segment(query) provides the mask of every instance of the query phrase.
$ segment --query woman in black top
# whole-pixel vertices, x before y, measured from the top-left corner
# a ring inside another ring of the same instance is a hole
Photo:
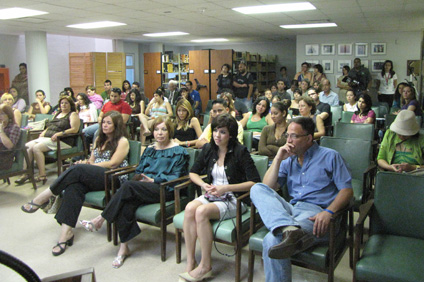
[[[194,116],[194,112],[189,101],[185,99],[181,99],[176,106],[176,116],[174,122],[175,126],[175,130],[173,138],[173,141],[177,143],[181,146],[189,147],[196,144],[197,139],[199,138],[202,133],[201,127],[198,119]]]
[[[249,191],[254,184],[261,181],[259,174],[247,148],[239,143],[237,139],[238,125],[234,117],[228,114],[221,114],[211,124],[212,136],[211,141],[205,145],[190,172],[190,179],[197,185],[201,186],[207,193],[192,201],[186,206],[183,226],[187,251],[187,272],[180,274],[180,277],[188,281],[200,281],[211,276],[212,269],[211,262],[211,256],[213,236],[210,220],[228,219],[236,216],[236,198],[240,192]],[[201,247],[201,261],[196,268],[195,252],[197,238]],[[206,171],[209,181],[208,183],[204,182],[200,176]],[[241,209],[246,210],[245,205]]]
[[[224,64],[221,68],[221,73],[218,77],[217,79],[218,83],[218,89],[217,93],[220,94],[225,90],[223,89],[232,89],[233,79],[232,80],[232,75],[230,71],[231,68],[229,64]]]

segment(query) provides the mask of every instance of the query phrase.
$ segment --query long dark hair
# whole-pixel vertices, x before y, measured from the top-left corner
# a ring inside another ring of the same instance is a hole
[[[386,60],[383,65],[383,67],[381,71],[381,76],[384,77],[385,73],[385,67],[384,67],[386,63],[390,63],[391,65],[391,67],[389,71],[391,78],[394,76],[395,72],[393,69],[393,62],[390,60]]]
[[[394,101],[395,101],[400,105],[401,105],[401,101],[402,93],[399,92],[400,88],[400,86],[404,86],[402,87],[408,86],[408,83],[405,82],[401,82],[397,85],[396,90],[394,94]]]
[[[122,115],[117,111],[109,111],[103,116],[102,123],[103,122],[106,117],[111,117],[112,121],[114,125],[114,130],[113,135],[111,140],[109,142],[107,135],[103,133],[102,124],[100,126],[99,134],[96,140],[96,148],[101,152],[109,150],[111,151],[111,157],[114,153],[118,145],[120,138],[124,137],[128,138],[128,133],[125,126]],[[101,149],[105,146],[104,150]]]
[[[261,101],[265,101],[266,103],[266,107],[265,111],[261,114],[260,115],[261,119],[262,118],[268,114],[270,110],[270,102],[266,97],[262,96],[258,98],[257,98],[253,104],[252,107],[252,115],[256,114],[256,107]]]
[[[214,140],[213,135],[214,130],[217,129],[227,127],[227,128],[229,132],[230,138],[227,148],[232,147],[238,143],[238,126],[237,122],[235,118],[229,114],[222,114],[215,118],[212,122],[211,126],[212,136],[210,142],[212,149],[216,151],[219,149]]]
[[[363,115],[367,115],[368,113],[371,109],[372,105],[372,101],[371,97],[367,94],[363,94],[365,93],[361,94],[357,97],[357,100],[358,102],[360,98],[364,98],[363,99],[366,105],[367,106],[363,112]],[[358,115],[360,114],[360,110],[358,106],[358,111],[355,111],[355,114]]]
[[[415,88],[412,84],[411,86],[412,83],[409,83],[405,86],[404,87],[402,91],[407,87],[411,89],[411,94],[412,92],[413,98],[411,100],[411,101],[413,100],[417,100],[417,98]],[[406,100],[404,98],[402,94],[401,97],[401,104],[403,107],[406,103]]]
[[[128,80],[124,80],[122,84],[122,92],[126,92],[126,88],[125,90],[124,85],[126,83],[128,83],[130,91],[131,89],[131,85],[129,81]]]
[[[131,89],[129,93],[128,94],[125,99],[126,101],[130,106],[134,104],[135,106],[135,107],[139,106],[140,101],[142,100],[141,95],[138,89]],[[135,95],[135,99],[133,102],[131,99],[131,94],[134,93]]]
[[[78,92],[77,97],[79,96],[83,99],[86,106],[89,107],[89,104],[92,103],[91,101],[85,93],[79,93]],[[77,108],[77,110],[80,111],[81,104],[80,106],[78,103]]]

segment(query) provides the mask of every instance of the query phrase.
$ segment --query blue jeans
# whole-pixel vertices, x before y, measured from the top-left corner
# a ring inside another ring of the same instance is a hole
[[[99,128],[99,124],[97,123],[92,125],[91,125],[83,130],[84,135],[86,139],[87,144],[89,144],[93,143],[93,140],[95,136],[96,132]]]
[[[266,281],[270,282],[275,281],[282,281],[287,282],[291,281],[291,259],[272,259],[268,257],[268,250],[273,246],[282,242],[282,232],[272,233],[277,228],[287,226],[298,226],[308,232],[312,235],[314,222],[308,219],[324,210],[316,205],[304,202],[297,202],[294,206],[283,199],[280,195],[263,183],[257,183],[250,190],[252,201],[258,210],[262,220],[266,227],[271,231],[264,237],[263,244],[263,257]],[[315,238],[315,244],[328,241],[328,234],[321,238]]]
[[[236,100],[237,100],[245,104],[248,110],[251,111],[252,107],[252,99],[242,98],[237,98],[236,96]]]

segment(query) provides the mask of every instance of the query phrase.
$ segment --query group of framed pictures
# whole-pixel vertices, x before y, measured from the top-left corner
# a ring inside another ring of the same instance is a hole
[[[346,65],[350,67],[351,69],[353,66],[353,60],[322,60],[321,59],[321,64],[323,67],[324,73],[334,73],[334,71],[339,72],[337,73],[342,73],[343,67]],[[382,70],[385,60],[371,60],[371,66],[369,66],[369,60],[362,60],[361,58],[361,64],[366,68],[370,69],[370,71],[375,72],[379,72]],[[314,71],[313,70],[314,65],[319,64],[320,62],[319,60],[306,60],[311,66],[311,67],[310,71]]]
[[[337,45],[337,55],[353,55],[353,48],[355,48],[355,57],[368,57],[368,51],[369,43],[341,43]],[[371,55],[386,55],[386,43],[371,43]],[[307,56],[315,56],[320,55],[320,44],[305,44],[305,52]],[[321,55],[336,55],[336,44],[321,44]]]

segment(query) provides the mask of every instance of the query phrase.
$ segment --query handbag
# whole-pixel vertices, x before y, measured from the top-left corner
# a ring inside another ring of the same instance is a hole
[[[49,202],[45,208],[43,208],[43,211],[48,214],[56,214],[60,207],[63,200],[63,198],[59,195],[57,196],[52,196],[49,198]]]
[[[47,119],[43,119],[43,120],[35,122],[32,122],[28,124],[28,126],[31,132],[32,131],[40,131],[45,129],[46,123],[49,120]]]

